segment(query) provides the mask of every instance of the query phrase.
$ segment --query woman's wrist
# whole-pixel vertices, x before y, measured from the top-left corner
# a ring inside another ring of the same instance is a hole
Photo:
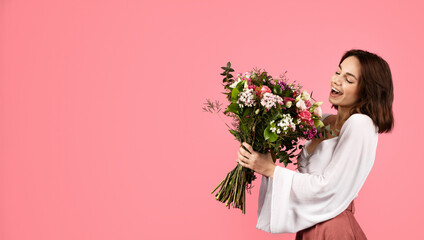
[[[273,178],[273,177],[275,170],[276,166],[274,163],[270,168],[268,172],[267,176]]]

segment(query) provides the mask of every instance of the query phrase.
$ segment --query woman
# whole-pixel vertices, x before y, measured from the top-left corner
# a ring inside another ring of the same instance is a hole
[[[392,112],[393,90],[391,72],[387,62],[375,54],[365,51],[353,49],[345,53],[340,61],[338,69],[331,78],[329,101],[337,111],[337,115],[323,115],[323,122],[334,130],[335,135],[328,134],[326,139],[316,139],[306,142],[298,160],[299,166],[296,172],[276,165],[273,161],[270,153],[264,154],[254,151],[249,144],[243,143],[238,152],[238,163],[263,175],[259,194],[257,228],[272,233],[292,233],[297,232],[296,239],[367,239],[353,215],[355,210],[353,201],[357,196],[367,177],[374,163],[378,138],[378,133],[390,132],[393,127],[393,116]]]

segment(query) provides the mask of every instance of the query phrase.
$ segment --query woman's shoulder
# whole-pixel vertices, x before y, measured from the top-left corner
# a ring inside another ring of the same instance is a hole
[[[355,124],[360,124],[360,125],[364,124],[371,125],[369,124],[374,125],[372,119],[368,115],[360,113],[354,113],[356,114],[352,114],[346,121],[346,123]]]
[[[355,131],[375,132],[378,133],[378,131],[372,119],[368,115],[360,113],[355,113],[350,116],[346,121],[343,126],[343,127],[348,128],[350,128]]]

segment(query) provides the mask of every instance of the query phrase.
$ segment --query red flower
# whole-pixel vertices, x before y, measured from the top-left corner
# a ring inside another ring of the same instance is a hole
[[[310,122],[311,118],[311,114],[308,110],[304,110],[300,112],[299,112],[298,116],[301,120],[306,122]]]

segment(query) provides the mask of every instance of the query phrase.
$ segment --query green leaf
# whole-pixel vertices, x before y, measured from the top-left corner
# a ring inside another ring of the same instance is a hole
[[[239,114],[240,108],[238,104],[236,103],[231,103],[224,112],[224,113],[231,112],[237,114]]]
[[[232,135],[236,137],[237,140],[239,137],[239,133],[236,131],[231,129],[229,130]]]
[[[327,125],[325,128],[325,129],[328,133],[330,130],[330,125]]]
[[[230,68],[231,67],[231,63],[229,61],[227,64],[227,68]]]
[[[274,94],[281,95],[282,93],[281,88],[279,84],[277,84],[275,85],[273,90]]]
[[[318,119],[316,119],[315,118],[314,123],[316,129],[321,129],[319,128],[324,127],[324,125],[322,121]]]
[[[240,122],[240,127],[244,133],[244,134],[248,135],[249,133],[249,131],[245,124],[241,123]]]
[[[238,88],[234,88],[231,93],[231,101],[233,101],[237,100],[238,95],[240,92]]]
[[[279,113],[272,119],[274,120],[281,119],[283,117],[281,113]]]
[[[265,140],[266,140],[270,142],[273,142],[277,140],[278,139],[278,135],[270,130],[270,126],[269,126],[264,130],[264,134]]]
[[[287,90],[289,91],[285,91],[284,97],[293,97],[293,92],[292,94],[291,90]]]
[[[238,92],[242,92],[244,88],[244,85],[246,80],[242,80],[244,81],[240,81],[237,85],[236,88],[240,91]]]
[[[248,107],[247,107],[243,113],[243,117],[247,117],[245,116],[249,115],[249,118],[251,116],[253,109],[254,108]]]

